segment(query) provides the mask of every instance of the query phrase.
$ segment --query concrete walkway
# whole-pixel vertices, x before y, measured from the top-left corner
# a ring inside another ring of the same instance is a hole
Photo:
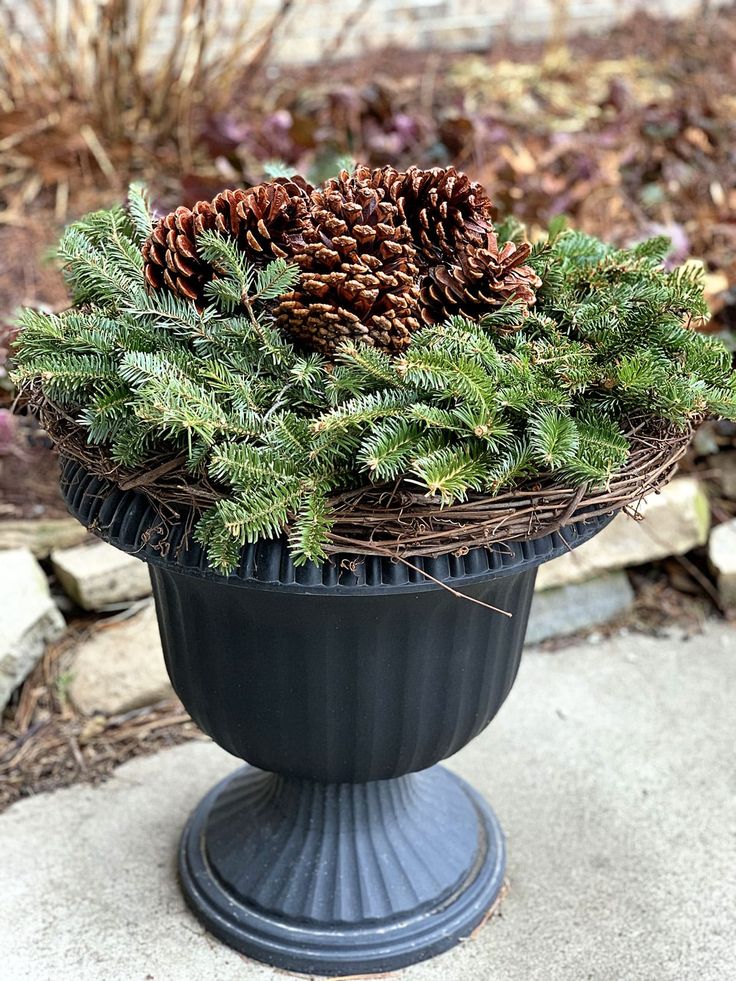
[[[687,641],[628,637],[553,654],[527,653],[515,688],[499,718],[450,764],[491,799],[508,834],[510,891],[498,915],[473,940],[438,958],[393,975],[403,981],[722,981],[736,977],[736,784],[734,775],[736,671],[736,629],[713,624],[704,635]],[[20,802],[0,817],[0,978],[4,981],[270,981],[284,975],[239,956],[208,936],[185,910],[175,882],[174,858],[178,835],[187,812],[210,785],[236,764],[213,744],[195,743],[126,764],[101,788],[78,787]]]

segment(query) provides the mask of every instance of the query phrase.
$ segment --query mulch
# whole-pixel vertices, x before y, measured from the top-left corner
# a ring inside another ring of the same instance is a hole
[[[12,440],[0,454],[0,520],[47,519],[66,517],[68,513],[58,487],[58,467],[50,442],[36,420],[29,416],[15,416],[12,420],[13,429]]]
[[[89,625],[74,623],[60,641],[50,646],[41,660],[17,692],[0,725],[0,812],[21,798],[79,783],[97,784],[106,778],[119,765],[134,757],[154,753],[190,740],[206,738],[177,701],[172,700],[113,716],[85,716],[78,712],[68,697],[69,669],[75,647]]]
[[[39,216],[27,226],[0,225],[0,365],[0,521],[39,518],[47,519],[67,516],[67,512],[58,490],[58,470],[50,442],[36,420],[28,416],[10,416],[16,395],[7,375],[7,355],[15,332],[12,324],[17,310],[24,305],[39,306],[45,309],[60,309],[68,304],[67,294],[59,270],[44,257],[58,231],[45,214]]]

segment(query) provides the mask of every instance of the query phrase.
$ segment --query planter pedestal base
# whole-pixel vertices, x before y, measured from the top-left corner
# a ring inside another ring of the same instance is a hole
[[[275,966],[304,973],[343,975],[389,971],[431,957],[467,937],[492,905],[503,883],[505,860],[504,838],[494,813],[471,786],[442,767],[391,779],[359,784],[324,784],[276,775],[245,766],[220,783],[198,804],[185,830],[180,848],[180,877],[189,906],[209,930],[240,952]]]

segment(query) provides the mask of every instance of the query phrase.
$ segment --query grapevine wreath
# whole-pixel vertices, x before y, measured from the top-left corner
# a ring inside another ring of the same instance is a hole
[[[694,329],[707,315],[697,268],[667,269],[668,241],[661,237],[619,249],[557,223],[533,246],[512,218],[494,225],[492,203],[482,187],[454,169],[355,168],[313,188],[301,177],[281,177],[153,218],[143,189],[133,186],[126,205],[90,214],[68,227],[58,248],[74,305],[62,313],[23,311],[14,376],[64,456],[81,461],[88,471],[153,500],[170,526],[187,520],[214,569],[234,570],[245,543],[286,534],[296,564],[339,554],[441,555],[515,539],[538,538],[582,518],[631,506],[670,478],[697,424],[708,415],[736,418],[736,382],[729,353],[721,342]]]

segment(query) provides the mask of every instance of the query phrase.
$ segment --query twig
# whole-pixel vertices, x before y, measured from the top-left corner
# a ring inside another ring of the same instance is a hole
[[[453,595],[461,599],[466,600],[481,606],[489,610],[510,618],[514,617],[512,613],[500,609],[485,602],[465,594],[451,587],[446,583],[434,577],[424,570],[419,568],[400,556],[396,556],[396,560],[417,572],[427,579],[440,586]]]
[[[466,501],[443,507],[437,498],[418,494],[402,480],[336,494],[330,501],[334,519],[325,548],[329,555],[417,557],[458,554],[480,546],[488,548],[497,543],[540,538],[581,521],[635,506],[646,496],[658,490],[671,478],[700,420],[694,419],[688,428],[669,427],[660,421],[632,419],[626,433],[632,445],[627,463],[602,488],[574,487],[556,483],[555,474],[542,475],[521,486],[495,494],[471,493]],[[134,470],[113,462],[106,447],[88,444],[83,432],[64,408],[48,400],[38,388],[31,388],[24,394],[63,456],[79,461],[87,471],[126,490],[140,490],[164,515],[163,525],[185,519],[190,526],[202,511],[216,504],[228,491],[204,475],[189,475],[182,454],[153,455]],[[186,518],[181,518],[181,509],[186,509]]]
[[[331,42],[323,47],[321,54],[321,62],[330,61],[334,59],[351,33],[368,10],[373,4],[374,0],[361,0],[361,2],[346,16]]]
[[[98,137],[90,125],[85,124],[80,127],[79,132],[95,159],[100,169],[107,178],[112,187],[116,187],[119,183],[118,174]]]

